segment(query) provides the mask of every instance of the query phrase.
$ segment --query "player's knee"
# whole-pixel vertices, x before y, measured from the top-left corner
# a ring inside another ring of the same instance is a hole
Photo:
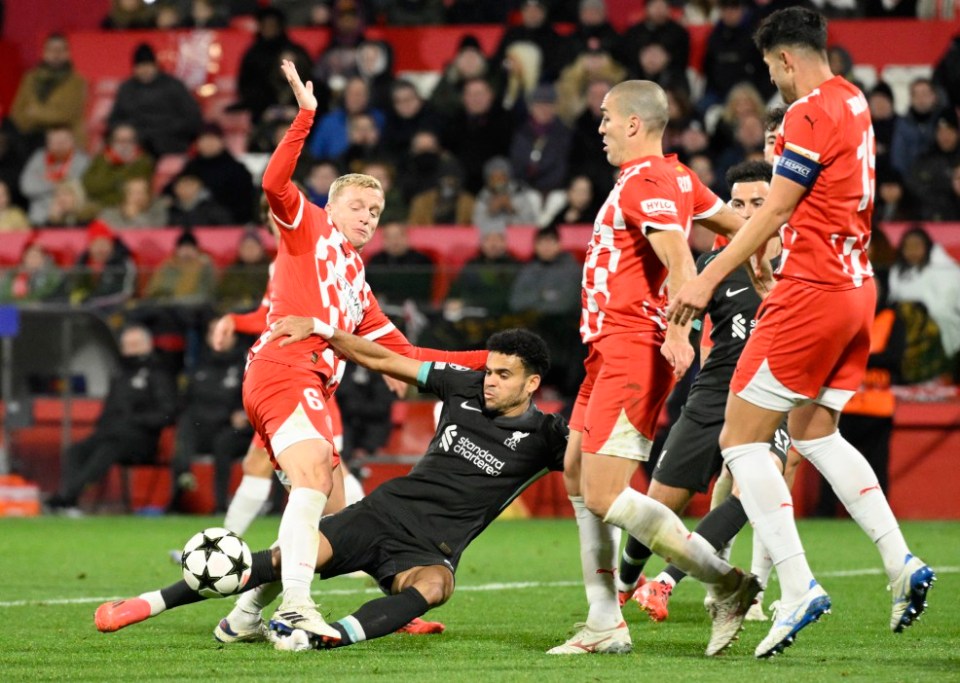
[[[585,507],[593,514],[602,519],[605,517],[609,509],[616,497],[609,492],[588,487],[585,487],[583,494]]]
[[[441,605],[451,598],[454,588],[454,583],[452,574],[444,568],[437,571],[424,572],[412,585],[420,593],[431,608]]]

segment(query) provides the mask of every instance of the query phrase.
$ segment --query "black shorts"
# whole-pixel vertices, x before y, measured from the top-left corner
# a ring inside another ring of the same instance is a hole
[[[333,549],[333,557],[320,571],[321,578],[326,579],[357,571],[364,571],[373,576],[384,591],[389,594],[394,576],[412,567],[443,565],[454,574],[459,557],[447,557],[427,542],[415,537],[388,515],[378,508],[377,504],[366,498],[335,514],[324,518],[320,521],[319,530],[327,538]]]
[[[704,493],[709,489],[710,482],[721,470],[723,462],[718,440],[724,423],[722,411],[714,420],[691,416],[684,410],[669,432],[652,475],[652,479],[669,486]],[[770,442],[770,449],[780,460],[785,465],[790,442],[786,429],[785,419]]]

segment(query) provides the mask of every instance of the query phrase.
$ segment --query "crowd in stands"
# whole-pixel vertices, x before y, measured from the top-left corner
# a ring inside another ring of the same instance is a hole
[[[723,197],[725,169],[762,154],[765,112],[777,96],[751,37],[758,20],[789,2],[764,0],[643,1],[642,19],[619,33],[608,20],[605,0],[276,0],[272,2],[209,0],[114,0],[101,26],[108,30],[228,27],[245,15],[256,27],[238,70],[234,111],[247,113],[251,125],[242,151],[228,145],[220,119],[204,119],[195,92],[160,67],[154,48],[143,42],[129,56],[130,76],[119,84],[103,140],[93,139],[86,115],[87,83],[72,67],[69,40],[59,33],[46,38],[40,63],[24,75],[9,114],[0,125],[0,231],[41,231],[55,226],[87,229],[89,245],[73,267],[64,269],[34,241],[28,241],[20,262],[0,276],[0,301],[64,301],[108,312],[120,310],[160,332],[201,326],[206,314],[256,305],[271,257],[255,227],[262,225],[258,185],[264,162],[297,110],[278,64],[288,58],[314,83],[321,107],[295,176],[312,202],[324,205],[331,182],[343,172],[369,172],[384,185],[383,250],[369,262],[370,280],[389,309],[428,341],[462,349],[483,339],[489,326],[509,318],[555,330],[555,353],[562,357],[567,343],[576,346],[578,263],[559,248],[558,226],[589,223],[616,180],[597,135],[603,95],[624,78],[652,79],[665,88],[671,105],[664,152],[675,153]],[[877,220],[960,221],[960,36],[928,77],[911,82],[908,112],[897,115],[891,87],[881,80],[866,92],[877,136]],[[472,35],[465,35],[431,89],[395,75],[392,45],[365,36],[371,25],[508,24],[499,45],[488,53]],[[476,226],[476,253],[450,285],[447,299],[436,307],[434,260],[409,248],[404,225]],[[182,229],[174,251],[153,273],[142,273],[123,240],[123,232],[162,226]],[[928,244],[930,257],[891,266],[891,297],[931,297],[930,268],[956,269],[948,254]],[[812,4],[831,17],[914,16],[930,11],[925,1],[818,0]],[[192,230],[211,226],[247,226],[233,265],[221,272],[199,248]],[[941,333],[947,359],[960,347],[959,313],[942,298],[926,307]],[[517,224],[539,227],[533,260],[522,264],[509,252],[504,230]],[[321,54],[311,54],[289,36],[289,26],[328,27],[331,39]],[[712,23],[701,66],[691,70],[689,24]],[[839,45],[830,53],[833,71],[853,79],[850,55]],[[572,370],[555,384],[564,395],[577,386]],[[202,314],[172,314],[176,305]],[[176,159],[175,173],[160,172]]]

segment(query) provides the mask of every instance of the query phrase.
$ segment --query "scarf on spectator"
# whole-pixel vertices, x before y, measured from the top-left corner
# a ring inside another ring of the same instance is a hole
[[[51,94],[71,76],[73,68],[72,63],[68,61],[63,66],[55,68],[45,64],[41,64],[36,70],[36,76],[34,80],[34,88],[36,96],[40,102],[45,102]]]
[[[65,180],[74,156],[74,151],[73,150],[62,160],[55,159],[49,152],[45,156],[45,176],[47,180],[54,184],[60,183]]]
[[[125,160],[121,157],[108,145],[104,150],[103,154],[106,160],[113,166],[122,166],[135,161],[142,156],[142,149],[138,146],[133,156],[129,160]]]

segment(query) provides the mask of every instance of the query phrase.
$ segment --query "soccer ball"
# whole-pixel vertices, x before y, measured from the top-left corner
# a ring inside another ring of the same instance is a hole
[[[245,586],[251,575],[252,557],[249,547],[240,537],[224,528],[215,527],[206,529],[194,535],[184,546],[181,560],[183,577],[190,588],[207,598],[218,598],[236,594]]]

